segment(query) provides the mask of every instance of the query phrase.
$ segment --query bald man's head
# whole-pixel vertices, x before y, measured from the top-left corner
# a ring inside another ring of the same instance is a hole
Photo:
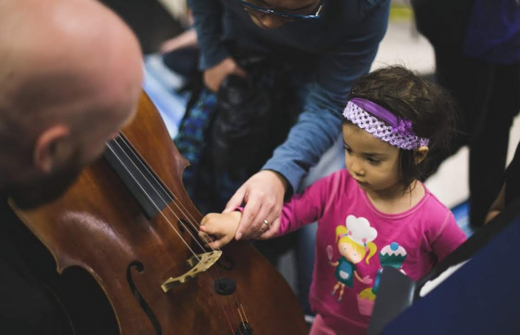
[[[26,192],[37,184],[51,182],[68,174],[76,175],[81,168],[100,155],[104,147],[104,142],[132,117],[141,90],[142,72],[142,55],[136,38],[127,26],[112,12],[95,0],[1,0],[0,5],[0,102],[0,142],[9,144],[0,146],[0,189],[7,187],[11,193],[20,188]],[[40,194],[48,191],[39,189]]]

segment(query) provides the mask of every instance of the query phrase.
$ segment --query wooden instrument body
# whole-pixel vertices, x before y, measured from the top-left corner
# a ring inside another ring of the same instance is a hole
[[[157,215],[148,220],[112,168],[102,158],[84,170],[77,181],[60,199],[31,211],[15,210],[18,216],[52,253],[57,263],[59,272],[70,266],[81,266],[93,276],[110,301],[118,322],[121,334],[238,334],[239,324],[246,318],[254,333],[262,335],[287,334],[306,334],[307,330],[299,303],[288,285],[272,265],[247,242],[233,242],[224,248],[222,260],[196,277],[166,292],[160,287],[168,278],[181,276],[191,268],[186,261],[193,255],[188,246],[197,253],[205,252],[195,242],[196,230],[202,217],[189,198],[182,184],[182,174],[187,162],[176,149],[157,111],[147,96],[143,93],[136,118],[122,133],[175,198]],[[236,280],[236,292],[228,296],[218,295],[214,288],[214,281],[220,278],[232,278]],[[242,304],[243,311],[239,312],[238,302]],[[136,291],[143,299],[136,298]]]

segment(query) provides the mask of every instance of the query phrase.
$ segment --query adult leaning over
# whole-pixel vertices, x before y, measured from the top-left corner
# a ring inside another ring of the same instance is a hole
[[[92,289],[100,290],[89,285],[94,281],[63,282],[63,277],[57,274],[56,265],[51,255],[17,218],[8,206],[7,200],[11,198],[19,207],[30,209],[60,196],[75,179],[83,167],[97,159],[103,153],[105,142],[115,135],[133,117],[141,90],[142,72],[142,54],[137,40],[129,28],[112,12],[96,1],[72,0],[2,0],[0,4],[0,148],[0,294],[0,330],[10,334],[105,334],[117,332],[117,326],[111,329],[104,320],[111,317],[109,310],[91,304],[95,301],[88,298]],[[86,311],[83,317],[92,321],[89,330],[82,330],[73,322],[66,303],[72,297],[88,297],[74,302]],[[70,292],[70,297],[63,297],[62,292]]]
[[[311,79],[299,88],[307,93],[302,111],[296,123],[291,129],[285,142],[276,149],[261,171],[255,174],[240,187],[226,205],[226,213],[245,203],[244,213],[236,237],[271,237],[277,231],[284,195],[294,192],[310,168],[317,163],[321,156],[339,136],[341,120],[341,112],[352,83],[362,75],[368,72],[376,54],[378,46],[386,31],[390,0],[188,0],[192,9],[201,53],[200,66],[204,73],[204,82],[210,90],[217,91],[225,77],[231,74],[248,75],[238,65],[227,45],[233,41],[233,54],[260,53],[276,61],[289,63],[297,61],[308,64]]]

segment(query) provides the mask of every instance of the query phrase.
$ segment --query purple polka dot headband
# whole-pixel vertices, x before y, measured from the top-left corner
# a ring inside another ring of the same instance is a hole
[[[396,147],[406,150],[414,150],[429,144],[429,139],[418,137],[413,130],[411,121],[406,119],[401,118],[395,115],[386,109],[371,101],[359,98],[353,98],[348,102],[343,114],[346,119],[371,134],[375,137]]]

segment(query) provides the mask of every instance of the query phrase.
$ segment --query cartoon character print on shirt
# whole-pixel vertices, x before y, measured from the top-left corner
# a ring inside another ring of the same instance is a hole
[[[379,257],[381,266],[377,273],[373,287],[361,291],[358,296],[358,308],[361,315],[371,316],[375,300],[377,295],[383,268],[389,266],[399,270],[404,273],[402,266],[407,256],[406,250],[396,242],[392,242],[392,243],[383,247],[379,253]]]
[[[368,276],[361,278],[356,270],[356,265],[364,259],[367,253],[369,253],[365,260],[366,264],[369,264],[369,259],[377,252],[377,246],[372,242],[377,236],[377,231],[370,224],[366,218],[349,215],[346,219],[346,225],[337,226],[335,232],[338,251],[341,256],[336,262],[332,262],[333,253],[330,244],[327,248],[329,262],[332,266],[336,267],[335,274],[337,281],[331,293],[332,296],[339,290],[337,302],[341,301],[344,291],[346,285],[352,289],[355,277],[361,282],[365,284],[372,284],[372,279]]]

